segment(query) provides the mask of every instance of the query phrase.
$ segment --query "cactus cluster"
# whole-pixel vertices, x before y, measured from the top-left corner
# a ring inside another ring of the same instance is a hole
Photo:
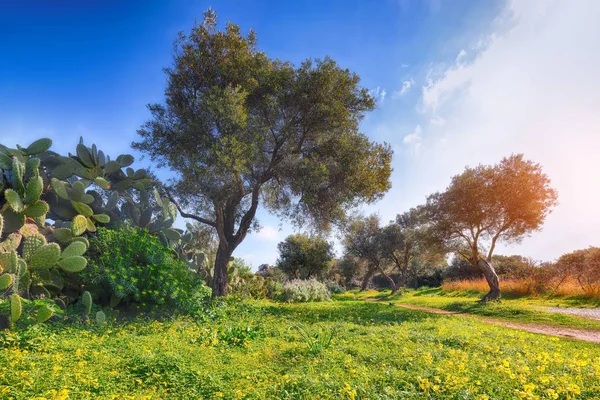
[[[23,313],[23,304],[29,304],[36,299],[55,299],[63,306],[76,300],[77,292],[72,290],[66,298],[64,290],[72,276],[86,267],[87,261],[84,255],[89,245],[88,240],[82,235],[96,230],[98,224],[108,224],[112,218],[121,218],[119,203],[128,203],[125,199],[136,191],[148,192],[152,186],[152,178],[143,170],[133,170],[130,166],[133,162],[133,156],[123,154],[113,161],[95,146],[86,147],[81,139],[76,149],[76,153],[63,157],[49,150],[52,144],[51,139],[39,139],[27,147],[9,148],[0,144],[0,301],[8,301],[11,309],[9,319],[11,323],[18,321]],[[54,312],[53,307],[37,302],[34,320],[40,323],[50,318]],[[91,308],[91,297],[86,296],[84,302],[86,309]],[[46,223],[47,219],[53,221],[52,225]]]
[[[152,197],[148,190],[142,190],[138,192],[136,200],[129,192],[122,195],[125,200],[122,205],[120,211],[121,212],[120,219],[125,220],[129,220],[132,226],[148,230],[152,235],[157,235],[163,244],[168,247],[172,247],[182,239],[182,231],[178,229],[174,229],[172,226],[177,216],[177,210],[174,204],[170,202],[168,198],[160,195],[159,191],[155,187]]]

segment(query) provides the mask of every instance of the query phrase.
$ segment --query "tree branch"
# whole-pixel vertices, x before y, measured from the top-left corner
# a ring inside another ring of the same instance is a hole
[[[184,211],[183,210],[177,201],[173,197],[168,189],[164,188],[166,194],[169,199],[176,207],[181,216],[185,218],[193,219],[199,222],[210,226],[215,228],[217,227],[216,222],[207,219],[196,215],[190,214]]]

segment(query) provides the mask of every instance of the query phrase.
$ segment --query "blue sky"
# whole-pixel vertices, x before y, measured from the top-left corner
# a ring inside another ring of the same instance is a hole
[[[518,247],[506,248],[505,252],[519,252],[541,259],[551,259],[566,251],[594,244],[589,235],[600,237],[599,229],[579,226],[590,220],[600,223],[600,213],[580,215],[578,199],[593,197],[597,193],[585,192],[559,166],[569,165],[592,172],[598,165],[587,151],[597,138],[593,111],[599,103],[590,82],[598,57],[588,57],[599,34],[592,21],[598,10],[598,2],[582,0],[571,6],[567,0],[551,2],[538,1],[394,0],[360,1],[217,1],[25,1],[5,0],[0,13],[0,142],[8,145],[27,144],[41,135],[53,138],[55,151],[71,152],[81,135],[87,143],[94,142],[110,154],[130,152],[129,145],[136,137],[136,130],[149,116],[145,104],[162,101],[165,79],[162,68],[171,64],[172,44],[179,30],[187,31],[209,5],[217,11],[220,22],[231,21],[258,32],[258,46],[272,56],[298,63],[308,57],[318,58],[328,55],[362,76],[362,84],[378,97],[378,109],[363,122],[362,130],[375,140],[389,141],[395,149],[393,188],[383,201],[365,210],[379,213],[384,221],[423,201],[428,193],[445,188],[451,176],[469,164],[495,162],[511,152],[522,151],[557,173],[560,195],[567,191],[567,204],[561,201],[562,218],[552,222],[550,235],[545,231]],[[251,234],[235,253],[256,265],[276,261],[276,244],[293,229],[261,211],[262,232]],[[540,102],[558,113],[552,126],[580,126],[567,141],[558,130],[542,135],[523,113],[526,107],[515,107],[515,101],[522,99],[531,107],[532,116],[547,115]],[[557,161],[556,150],[573,143],[573,135],[580,135],[585,146]],[[561,93],[541,94],[539,89],[551,86]],[[571,54],[568,60],[555,61],[556,54]],[[497,130],[505,124],[511,131]],[[579,61],[587,67],[575,69]],[[565,98],[571,99],[565,111]],[[571,233],[564,239],[567,227]]]

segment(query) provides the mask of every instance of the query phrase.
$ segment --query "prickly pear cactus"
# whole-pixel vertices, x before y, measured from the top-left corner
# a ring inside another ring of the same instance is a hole
[[[135,159],[130,155],[121,155],[113,160],[94,145],[87,147],[81,139],[73,154],[63,156],[49,150],[53,142],[49,139],[40,139],[25,147],[10,148],[0,144],[0,302],[15,302],[20,301],[22,314],[32,312],[34,317],[19,318],[39,323],[46,321],[57,311],[50,299],[66,304],[74,302],[79,295],[66,290],[76,282],[76,274],[86,267],[87,261],[84,255],[89,245],[85,235],[96,231],[97,227],[116,221],[128,221],[148,229],[164,238],[169,246],[179,240],[181,232],[171,227],[176,217],[176,209],[167,199],[159,196],[157,201],[150,200],[149,192],[153,186],[152,178],[142,169],[134,170],[131,166]],[[91,309],[91,297],[83,299],[88,315]]]

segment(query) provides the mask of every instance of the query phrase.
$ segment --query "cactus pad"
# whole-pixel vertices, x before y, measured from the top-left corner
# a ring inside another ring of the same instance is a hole
[[[30,260],[29,265],[32,270],[41,269],[48,269],[56,265],[60,259],[61,250],[58,244],[54,243],[50,243],[41,247],[32,255]]]
[[[59,267],[65,271],[74,273],[79,272],[85,268],[87,264],[87,260],[81,256],[75,256],[71,257],[65,258],[59,261]]]
[[[87,249],[87,245],[84,243],[80,241],[75,241],[70,244],[62,253],[61,258],[67,258],[71,257],[80,256],[84,254]]]

